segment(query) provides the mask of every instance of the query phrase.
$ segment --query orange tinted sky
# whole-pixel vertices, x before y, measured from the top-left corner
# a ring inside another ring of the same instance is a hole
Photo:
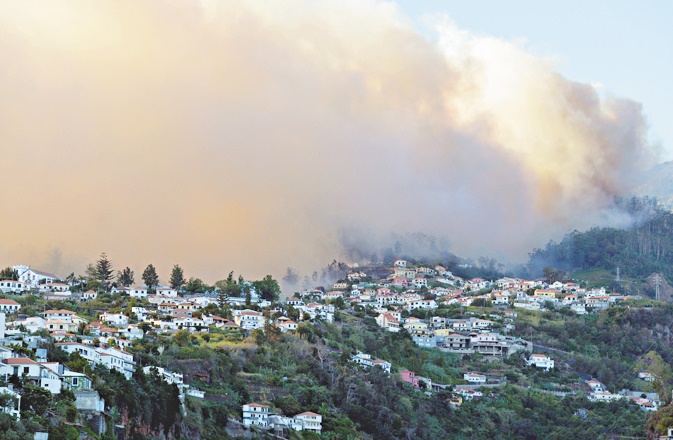
[[[444,20],[436,22],[437,41],[428,41],[393,4],[370,1],[207,2],[179,1],[90,2],[83,1],[23,2],[0,4],[0,146],[0,194],[3,199],[1,265],[28,264],[62,274],[80,272],[104,250],[119,270],[128,264],[139,274],[148,263],[156,264],[165,282],[172,264],[180,263],[189,275],[215,281],[233,270],[251,278],[297,266],[303,274],[327,263],[340,254],[338,232],[345,229],[369,231],[374,240],[391,232],[421,231],[450,238],[455,253],[523,258],[530,249],[569,229],[607,220],[625,222],[611,211],[612,196],[624,193],[650,159],[640,105],[626,99],[602,98],[591,85],[570,82],[557,73],[552,62],[531,55],[521,44],[467,32]]]

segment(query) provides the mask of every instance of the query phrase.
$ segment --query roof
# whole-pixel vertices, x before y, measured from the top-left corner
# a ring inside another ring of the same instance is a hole
[[[29,358],[23,357],[20,358],[11,358],[5,359],[4,358],[3,363],[10,365],[15,365],[32,364],[36,364],[38,363]]]
[[[59,313],[64,314],[75,314],[75,312],[63,309],[59,309],[61,310],[48,310],[43,313],[46,314],[54,314]]]
[[[41,275],[47,277],[56,279],[60,279],[57,275],[33,269],[28,269],[38,275]]]
[[[245,406],[254,407],[258,407],[269,408],[269,406],[255,403],[250,403],[245,405]]]
[[[321,415],[319,414],[314,413],[314,412],[307,411],[296,415],[299,416],[314,416],[321,417]]]
[[[19,306],[21,305],[17,302],[13,300],[9,299],[0,299],[0,305],[15,305]]]

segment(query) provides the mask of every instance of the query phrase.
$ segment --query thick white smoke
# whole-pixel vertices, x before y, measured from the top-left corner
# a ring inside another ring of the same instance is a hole
[[[322,265],[339,253],[339,230],[366,230],[371,240],[396,232],[420,231],[449,238],[456,253],[523,257],[529,249],[570,228],[586,226],[611,214],[612,197],[626,192],[646,159],[645,126],[639,104],[623,99],[603,98],[589,85],[572,82],[560,76],[547,61],[534,57],[516,44],[463,31],[447,20],[438,23],[438,43],[420,37],[393,4],[368,0],[192,2],[66,0],[50,2],[25,1],[0,3],[0,195],[3,199],[1,264],[27,263],[54,270],[79,272],[103,250],[120,266],[128,265],[140,272],[149,262],[157,266],[166,280],[171,265],[181,263],[187,273],[213,281],[233,270],[251,277],[280,272],[288,265],[306,270]]]

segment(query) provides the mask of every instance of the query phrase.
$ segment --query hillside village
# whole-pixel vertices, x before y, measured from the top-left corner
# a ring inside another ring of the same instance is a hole
[[[623,401],[645,412],[657,411],[665,402],[649,385],[659,379],[655,373],[644,370],[633,373],[634,383],[644,385],[643,389],[612,389],[591,375],[570,371],[567,353],[535,343],[535,334],[522,332],[522,316],[528,320],[547,312],[578,316],[597,314],[608,308],[638,303],[643,298],[623,295],[601,288],[588,288],[577,282],[502,278],[494,280],[458,278],[439,264],[431,267],[397,259],[383,278],[375,279],[359,267],[352,267],[345,278],[327,287],[317,286],[285,298],[261,296],[250,282],[238,280],[246,296],[228,297],[215,287],[199,293],[186,292],[182,286],[111,285],[106,288],[87,289],[81,280],[67,282],[59,277],[24,265],[12,267],[13,279],[0,280],[0,371],[0,377],[5,377],[0,394],[7,396],[2,411],[18,419],[31,408],[22,403],[22,392],[28,385],[41,388],[56,396],[66,390],[73,393],[78,423],[84,423],[95,436],[105,436],[119,421],[110,416],[112,409],[96,388],[91,372],[102,367],[131,381],[137,374],[154,375],[168,385],[175,385],[184,415],[188,399],[209,400],[206,383],[193,374],[147,363],[135,350],[147,339],[225,337],[235,341],[289,334],[310,338],[307,324],[323,323],[346,328],[361,319],[369,329],[410,338],[420,350],[432,349],[456,358],[456,376],[444,384],[394,361],[356,350],[345,353],[353,366],[365,370],[378,369],[384,374],[398,378],[416,392],[446,395],[446,405],[455,409],[475,399],[495,398],[503,386],[514,383],[533,391],[558,396],[584,396],[591,402]],[[246,429],[283,436],[292,431],[322,434],[324,415],[300,407],[289,417],[269,401],[243,401],[233,422]]]

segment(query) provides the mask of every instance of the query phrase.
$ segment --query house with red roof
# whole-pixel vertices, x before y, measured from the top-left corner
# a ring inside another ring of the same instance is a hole
[[[17,302],[13,300],[9,299],[0,299],[0,312],[11,313],[17,312],[21,307],[21,305]]]
[[[303,430],[306,430],[321,434],[322,426],[321,428],[322,417],[321,415],[308,411],[295,415],[294,419],[302,422],[303,426]]]
[[[244,426],[248,427],[255,426],[268,427],[269,423],[269,406],[255,403],[250,403],[242,406],[243,422]]]
[[[390,332],[400,332],[400,321],[391,314],[387,312],[385,313],[381,313],[376,319],[376,324]]]

